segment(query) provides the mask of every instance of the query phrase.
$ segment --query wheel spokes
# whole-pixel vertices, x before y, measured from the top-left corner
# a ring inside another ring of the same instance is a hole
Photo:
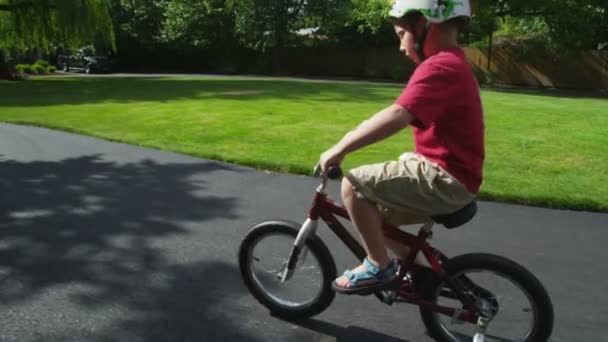
[[[453,341],[523,341],[530,335],[535,318],[535,311],[527,293],[507,277],[493,272],[479,272],[473,280],[472,275],[459,275],[453,281],[458,282],[464,292],[459,296],[451,289],[442,286],[438,293],[438,302],[445,306],[464,309],[461,301],[457,299],[462,296],[468,297],[471,303],[474,303],[474,309],[479,315],[482,326],[453,318],[442,319],[442,326],[446,334],[451,337]],[[508,289],[507,284],[511,285]]]
[[[276,235],[260,240],[253,248],[251,258],[251,271],[258,286],[269,298],[285,306],[294,307],[304,306],[316,299],[322,288],[322,277],[319,264],[316,258],[310,257],[299,260],[294,270],[287,270],[287,264],[294,238],[286,235]],[[289,277],[285,278],[286,272],[290,272]]]

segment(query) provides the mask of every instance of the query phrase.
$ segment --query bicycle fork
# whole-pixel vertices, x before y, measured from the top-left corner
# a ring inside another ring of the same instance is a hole
[[[473,342],[485,342],[485,334],[490,320],[480,317],[478,321],[476,334],[474,336]]]
[[[310,236],[315,234],[318,226],[318,220],[313,220],[308,218],[302,225],[300,229],[296,238],[287,262],[283,272],[279,275],[281,279],[281,283],[283,283],[290,279],[293,275],[296,266],[301,256],[303,260],[306,256],[306,252],[305,245],[307,240]]]

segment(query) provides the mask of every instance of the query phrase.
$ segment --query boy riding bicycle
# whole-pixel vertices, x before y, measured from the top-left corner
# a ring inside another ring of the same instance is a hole
[[[423,221],[429,216],[455,212],[471,202],[476,196],[482,181],[482,168],[484,157],[484,122],[478,84],[457,41],[460,30],[471,18],[470,0],[396,0],[390,12],[396,34],[400,41],[400,49],[418,66],[403,92],[392,105],[379,112],[342,138],[337,144],[321,155],[320,166],[325,172],[331,165],[339,165],[347,154],[393,135],[411,124],[414,132],[415,152],[403,154],[398,160],[359,167],[350,171],[343,180],[341,190],[344,205],[361,237],[367,256],[362,265],[346,272],[333,283],[336,292],[352,294],[371,289],[381,289],[392,283],[396,275],[398,263],[388,257],[387,246],[399,257],[404,259],[409,249],[398,242],[384,238],[381,223],[386,220],[394,224],[411,224]]]

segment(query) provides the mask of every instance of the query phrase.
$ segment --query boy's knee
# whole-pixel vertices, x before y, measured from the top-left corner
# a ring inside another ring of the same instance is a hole
[[[351,200],[355,197],[355,193],[352,184],[348,178],[344,177],[342,180],[341,187],[341,194],[342,198],[344,201]]]

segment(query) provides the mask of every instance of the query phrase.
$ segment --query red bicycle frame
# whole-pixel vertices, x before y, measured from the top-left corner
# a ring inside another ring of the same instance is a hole
[[[401,241],[410,247],[410,252],[407,259],[401,261],[401,272],[398,276],[404,278],[406,270],[424,266],[416,266],[414,262],[418,253],[422,252],[434,272],[440,277],[444,277],[446,273],[441,264],[447,257],[438,250],[430,246],[427,241],[432,235],[432,229],[433,221],[428,221],[419,231],[417,236],[403,231],[388,223],[383,224],[384,235],[396,241]],[[308,214],[309,219],[315,221],[321,218],[360,261],[366,257],[366,252],[361,245],[338,220],[336,216],[351,220],[345,208],[329,199],[322,187],[316,191],[313,204]],[[403,287],[398,292],[398,301],[410,303],[431,311],[476,324],[479,318],[479,311],[475,303],[470,303],[462,294],[463,288],[446,277],[446,282],[458,299],[463,300],[465,310],[445,307],[423,299],[416,293]],[[376,293],[380,299],[389,304],[393,304],[385,292]]]

